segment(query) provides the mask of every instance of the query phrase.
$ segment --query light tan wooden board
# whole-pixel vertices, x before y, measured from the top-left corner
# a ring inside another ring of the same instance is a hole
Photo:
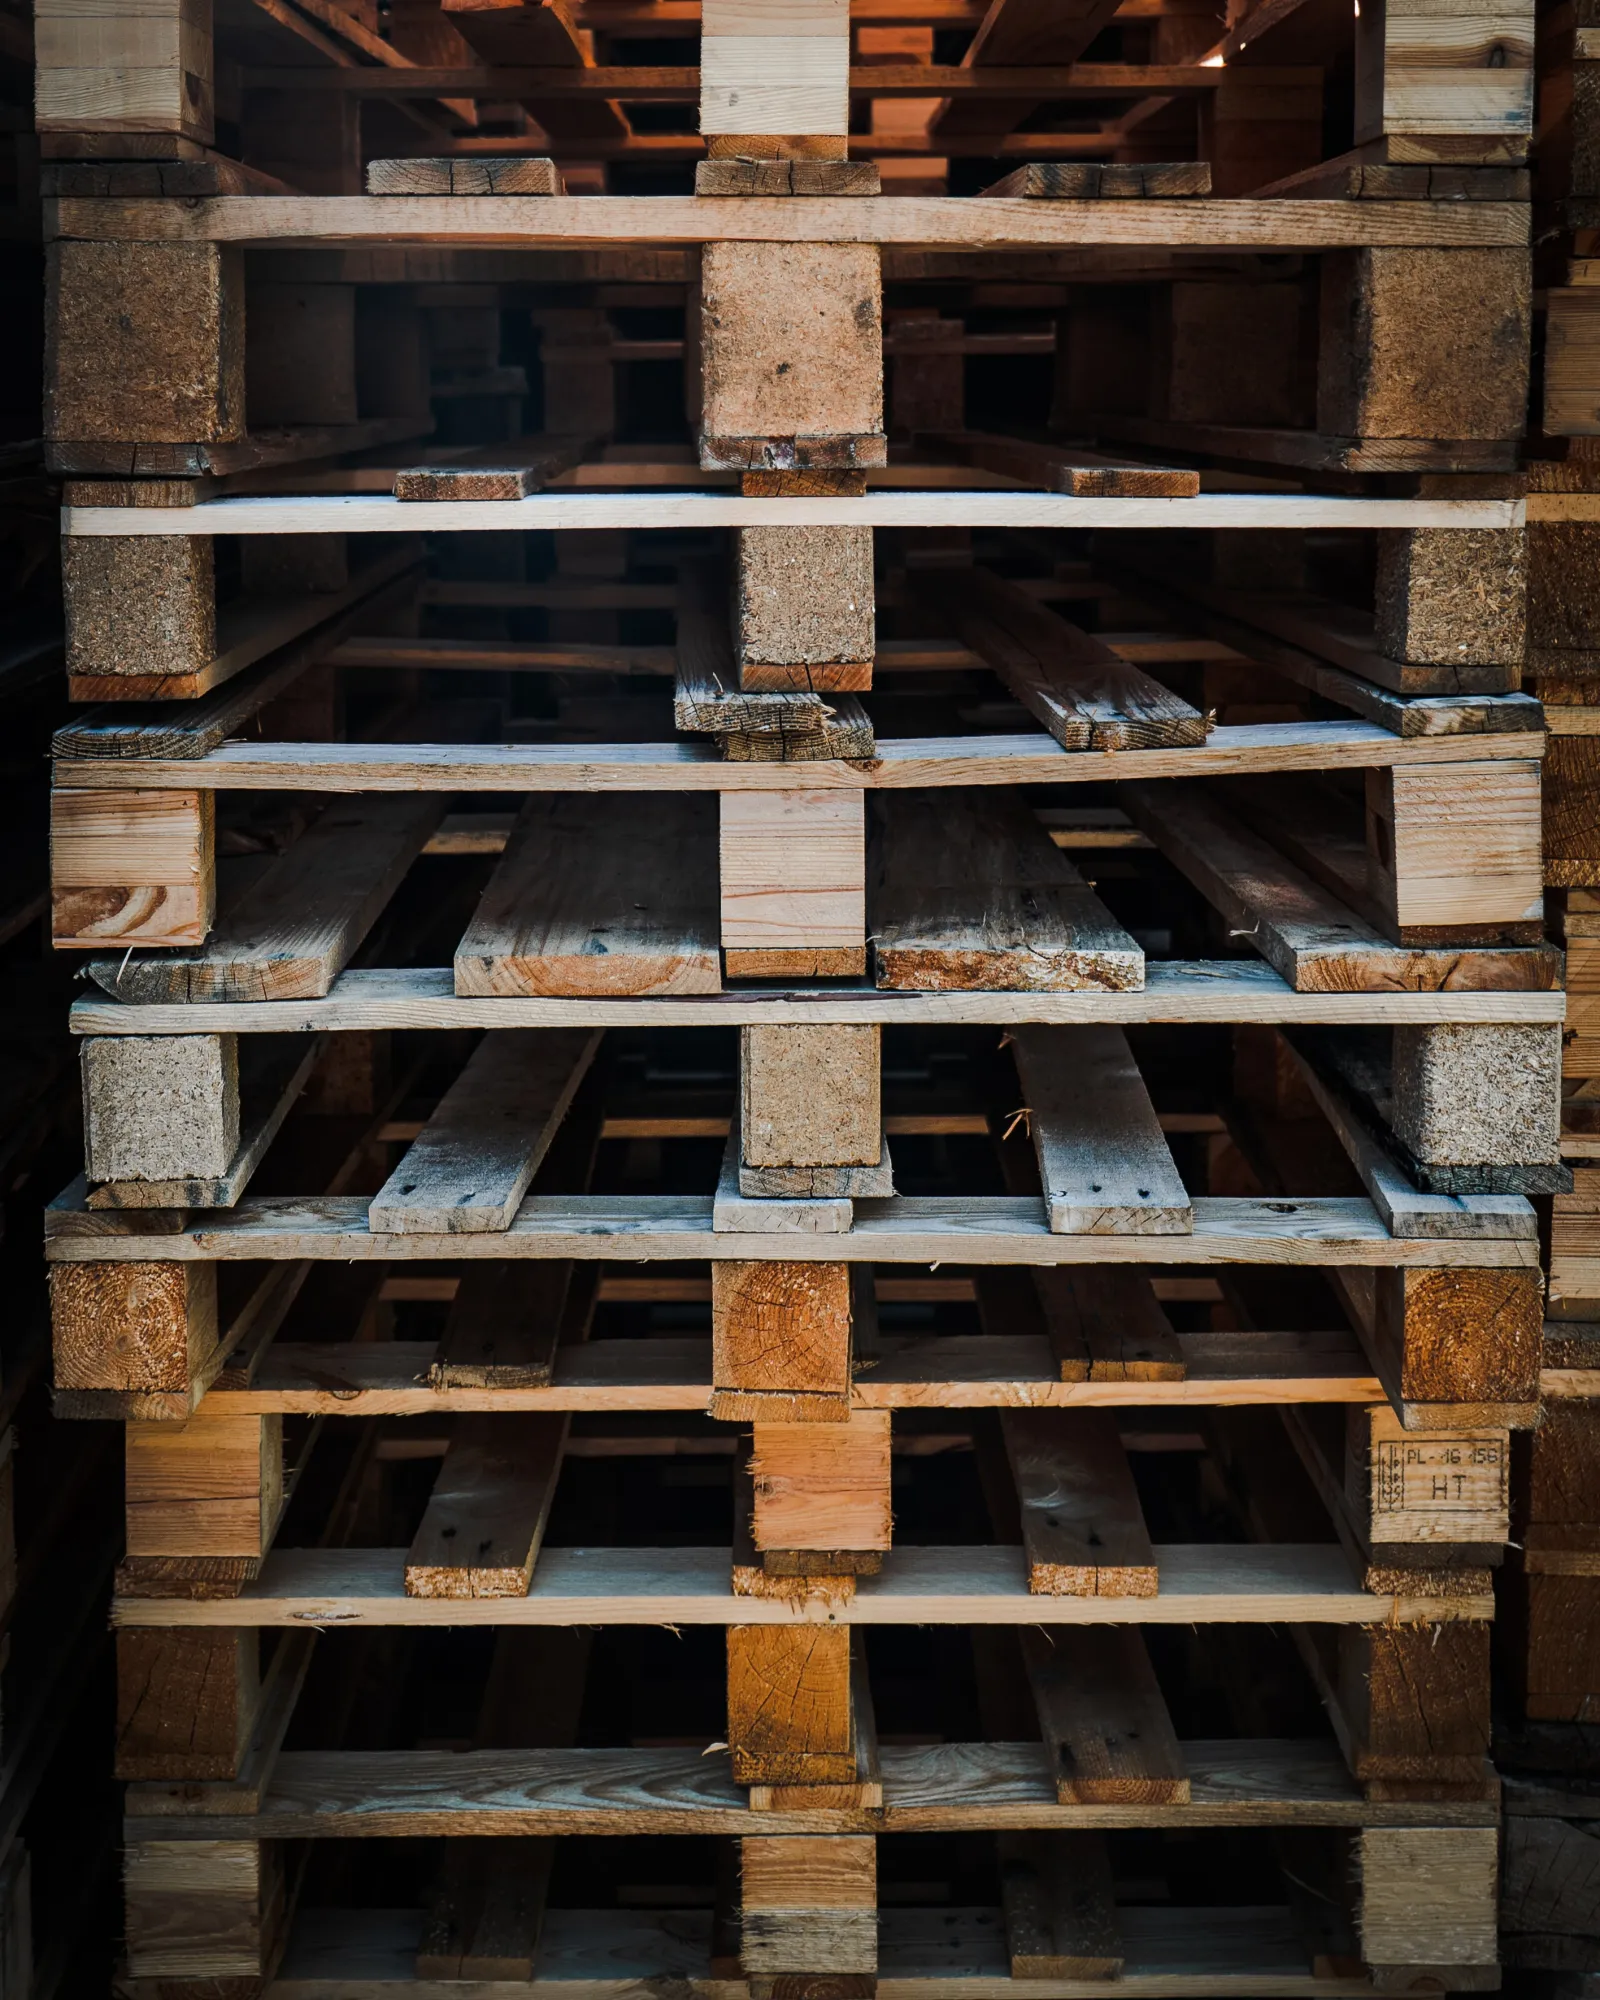
[[[454,532],[611,529],[671,529],[843,525],[904,528],[950,526],[1026,529],[1153,528],[1375,528],[1509,529],[1524,525],[1524,503],[1512,500],[1367,499],[1317,495],[1221,493],[1188,498],[1108,498],[961,489],[875,492],[841,498],[758,498],[727,492],[551,492],[513,501],[407,502],[373,494],[226,498],[187,507],[125,508],[71,505],[63,509],[63,532],[72,536]],[[796,211],[813,203],[782,203]]]
[[[1218,1406],[1315,1402],[1372,1405],[1384,1392],[1352,1336],[1250,1333],[1176,1337],[1185,1373],[1180,1377],[1060,1380],[1054,1356],[1042,1336],[904,1338],[880,1334],[876,1365],[852,1387],[851,1408],[1080,1408]],[[712,1396],[710,1339],[676,1335],[639,1341],[599,1340],[554,1349],[547,1382],[451,1383],[440,1376],[440,1349],[427,1342],[278,1343],[268,1348],[249,1387],[211,1390],[220,1404],[259,1413],[423,1415],[441,1411],[551,1409],[585,1412],[705,1410]],[[495,1273],[505,1266],[472,1266],[457,1296],[464,1298],[476,1272]],[[520,1266],[531,1274],[562,1267]]]

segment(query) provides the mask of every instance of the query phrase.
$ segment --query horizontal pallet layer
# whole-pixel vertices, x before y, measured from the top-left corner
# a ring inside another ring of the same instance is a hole
[[[1463,1263],[1463,1246],[1457,1239],[1391,1237],[1371,1200],[1355,1197],[1276,1199],[1195,1197],[1193,1234],[1150,1236],[1053,1234],[1043,1198],[1022,1196],[898,1197],[862,1203],[854,1228],[834,1234],[715,1232],[712,1196],[528,1196],[506,1230],[473,1234],[389,1234],[368,1228],[368,1197],[244,1197],[236,1207],[174,1230],[167,1214],[152,1226],[135,1211],[88,1209],[79,1188],[58,1199],[46,1216],[46,1255],[52,1263],[141,1262],[564,1259],[635,1262],[670,1260],[1034,1265],[1150,1263],[1157,1256],[1162,1265],[1256,1264],[1311,1268],[1448,1268]],[[1473,1266],[1537,1270],[1538,1246],[1526,1238],[1484,1237],[1471,1242]]]
[[[70,537],[104,537],[516,531],[671,530],[753,527],[985,528],[1022,530],[1227,528],[1269,530],[1431,528],[1460,531],[1516,529],[1525,525],[1528,503],[1516,498],[1391,499],[1309,494],[1220,493],[1181,498],[1102,498],[1028,491],[952,491],[870,492],[858,498],[765,498],[718,492],[545,492],[514,500],[399,500],[386,495],[340,493],[207,499],[188,506],[69,504],[62,509],[63,532]]]
[[[978,992],[899,993],[868,989],[749,988],[704,995],[628,997],[466,997],[455,994],[452,968],[352,969],[340,973],[323,999],[135,1002],[90,992],[74,1001],[69,1024],[77,1035],[167,1035],[197,1033],[300,1033],[309,1031],[592,1026],[623,1028],[766,1025],[1102,1023],[1400,1025],[1435,1023],[1553,1023],[1565,1020],[1567,997],[1560,990],[1469,990],[1448,986],[1422,991],[1296,992],[1270,966],[1227,960],[1149,962],[1142,990],[1128,992],[1016,993]]]
[[[192,758],[76,758],[57,766],[58,785],[66,789],[517,792],[878,790],[1226,776],[1276,772],[1372,769],[1529,759],[1540,754],[1543,738],[1529,730],[1456,737],[1402,737],[1368,722],[1341,720],[1214,727],[1203,746],[1097,753],[1068,751],[1044,733],[879,740],[872,760],[815,759],[782,763],[726,761],[712,745],[678,740],[639,744],[285,743],[234,742]]]
[[[1150,1909],[1132,1905],[1116,1913],[1125,1956],[1114,1990],[1146,2000],[1208,2000],[1221,1992],[1235,2000],[1314,2000],[1373,1991],[1368,1976],[1314,1971],[1288,1908]],[[632,2000],[644,1983],[670,1979],[683,2000],[745,2000],[749,1984],[712,1968],[712,1914],[703,1910],[656,1913],[551,1909],[546,1915],[532,1980],[474,1980],[474,2000]],[[997,1907],[940,1907],[928,1911],[887,1908],[879,1913],[877,2000],[1105,2000],[1105,1978],[1010,1977],[1003,1912]],[[274,2000],[451,2000],[461,1984],[419,1977],[414,1968],[424,1923],[422,1911],[316,1910],[302,1913],[272,1984]]]
[[[1364,1591],[1338,1545],[1157,1545],[1162,1587],[1156,1597],[1048,1596],[1030,1592],[1021,1548],[898,1548],[885,1555],[881,1574],[858,1578],[854,1594],[842,1600],[825,1590],[785,1598],[736,1596],[729,1583],[731,1559],[728,1549],[545,1549],[526,1596],[481,1598],[407,1596],[405,1550],[283,1550],[266,1556],[260,1577],[237,1596],[219,1599],[118,1597],[112,1615],[119,1626],[541,1626],[817,1624],[822,1625],[1021,1625],[1191,1624],[1198,1622],[1379,1625],[1489,1620],[1495,1612],[1492,1593],[1403,1596]]]
[[[932,197],[775,199],[698,197],[266,196],[174,201],[58,199],[46,204],[45,234],[72,239],[303,245],[353,243],[470,245],[528,250],[626,244],[699,244],[712,242],[873,243],[888,246],[989,252],[1086,246],[1279,250],[1388,246],[1518,247],[1530,241],[1529,209],[1513,202],[1197,199],[1120,202],[957,199]]]

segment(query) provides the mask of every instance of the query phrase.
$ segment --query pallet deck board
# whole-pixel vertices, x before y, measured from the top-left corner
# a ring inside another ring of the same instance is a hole
[[[1372,723],[1340,720],[1218,726],[1203,745],[1118,752],[1067,751],[1044,733],[881,739],[871,760],[816,759],[798,763],[726,762],[711,746],[679,741],[547,744],[390,742],[227,743],[197,758],[76,760],[61,769],[60,781],[74,789],[397,791],[739,791],[913,789],[1248,775],[1265,772],[1352,770],[1537,758],[1543,738],[1521,730],[1467,737],[1404,738]]]
[[[1142,990],[897,993],[872,989],[773,988],[675,997],[466,997],[456,994],[451,968],[358,968],[340,973],[324,997],[295,1001],[123,1001],[92,992],[74,1001],[69,1023],[74,1034],[291,1033],[320,1028],[355,1030],[567,1025],[652,1026],[925,1022],[1003,1024],[1019,1022],[1094,1023],[1424,1024],[1442,1022],[1562,1022],[1567,998],[1561,990],[1466,990],[1456,987],[1377,992],[1298,992],[1266,964],[1234,960],[1148,961]]]
[[[62,532],[75,536],[454,532],[850,525],[890,528],[954,526],[1028,529],[1151,528],[1369,528],[1512,529],[1525,524],[1525,503],[1514,499],[1367,498],[1311,494],[1213,493],[1188,498],[1076,496],[1019,490],[957,490],[874,491],[842,498],[750,497],[734,492],[553,491],[513,501],[406,501],[375,494],[236,497],[206,500],[192,506],[130,507],[69,504],[62,509]]]
[[[234,1209],[177,1230],[140,1228],[137,1212],[93,1211],[84,1206],[81,1183],[46,1211],[46,1256],[56,1262],[312,1260],[355,1261],[557,1258],[606,1261],[695,1260],[1000,1264],[1149,1263],[1152,1239],[1139,1236],[1074,1236],[1052,1233],[1041,1197],[898,1197],[858,1203],[853,1230],[830,1235],[717,1233],[712,1226],[713,1196],[528,1196],[505,1232],[388,1236],[368,1229],[366,1197],[246,1197]],[[1193,1234],[1160,1239],[1162,1265],[1263,1264],[1292,1267],[1437,1268],[1461,1263],[1460,1247],[1448,1239],[1393,1239],[1367,1198],[1266,1199],[1196,1197]],[[1473,1244],[1474,1266],[1537,1269],[1539,1248],[1528,1239],[1490,1239]]]
[[[862,1409],[1201,1406],[1317,1401],[1371,1405],[1385,1395],[1366,1358],[1347,1335],[1248,1334],[1175,1336],[1186,1372],[1182,1378],[1061,1381],[1058,1361],[1043,1336],[904,1337],[880,1333],[877,1365],[854,1383],[851,1406]],[[713,1396],[710,1339],[689,1335],[633,1340],[596,1339],[556,1348],[548,1383],[437,1386],[439,1346],[427,1341],[278,1342],[266,1349],[249,1387],[212,1389],[209,1400],[222,1410],[358,1416],[489,1410],[704,1411]]]
[[[410,1597],[405,1590],[405,1549],[274,1549],[239,1595],[221,1599],[118,1596],[111,1613],[117,1626],[275,1626],[517,1625],[560,1626],[788,1624],[1053,1626],[1216,1622],[1354,1625],[1491,1619],[1493,1595],[1462,1590],[1453,1596],[1400,1596],[1364,1591],[1339,1544],[1217,1544],[1155,1544],[1161,1587],[1156,1596],[1043,1595],[1029,1591],[1024,1554],[1020,1546],[900,1547],[886,1553],[880,1573],[858,1579],[853,1595],[839,1598],[826,1587],[781,1598],[734,1595],[729,1548],[544,1548],[525,1597]]]
[[[1094,245],[1289,250],[1382,246],[1523,246],[1531,239],[1526,204],[1431,201],[1184,199],[1121,202],[929,197],[776,199],[695,197],[427,197],[258,195],[178,201],[60,198],[45,203],[45,235],[83,240],[322,245],[348,243],[479,245],[526,250],[641,243],[663,246],[716,242],[875,243],[886,246],[993,251]]]

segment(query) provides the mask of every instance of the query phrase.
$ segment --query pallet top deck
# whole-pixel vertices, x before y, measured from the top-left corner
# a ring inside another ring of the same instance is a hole
[[[81,1181],[46,1212],[46,1256],[52,1262],[367,1261],[558,1258],[597,1261],[705,1260],[1045,1265],[1065,1264],[1272,1265],[1306,1268],[1539,1268],[1538,1244],[1524,1237],[1473,1239],[1468,1257],[1454,1238],[1392,1238],[1369,1199],[1354,1197],[1266,1199],[1195,1197],[1192,1235],[1069,1235],[1050,1232],[1044,1199],[1030,1196],[900,1197],[859,1203],[855,1228],[834,1234],[715,1232],[712,1196],[537,1196],[525,1198],[508,1231],[432,1235],[371,1231],[368,1197],[245,1197],[232,1210],[213,1212],[175,1231],[165,1213],[87,1209]]]
[[[793,198],[666,196],[309,196],[256,195],[168,201],[66,198],[45,203],[45,236],[106,241],[219,242],[311,247],[343,243],[424,244],[521,249],[703,244],[708,242],[873,243],[894,247],[996,251],[1092,246],[1305,251],[1361,247],[1521,247],[1530,243],[1531,212],[1525,203],[1193,198],[1179,200],[1097,201],[922,197]]]
[[[1140,991],[897,993],[864,988],[732,990],[720,994],[635,998],[466,998],[455,995],[452,968],[346,970],[320,999],[134,1003],[91,992],[73,1002],[69,1026],[78,1035],[164,1035],[194,1033],[297,1033],[321,1030],[589,1026],[819,1025],[867,1023],[1236,1023],[1408,1025],[1443,1022],[1561,1022],[1567,1005],[1564,991],[1491,991],[1295,992],[1269,965],[1220,960],[1150,962]]]
[[[780,1597],[734,1595],[728,1548],[544,1548],[527,1596],[474,1598],[407,1596],[404,1549],[287,1549],[267,1554],[259,1578],[229,1598],[118,1597],[111,1613],[117,1626],[448,1626],[676,1624],[1043,1625],[1246,1623],[1390,1624],[1488,1620],[1494,1613],[1492,1593],[1398,1596],[1362,1590],[1341,1547],[1333,1544],[1157,1544],[1162,1586],[1156,1597],[1054,1596],[1030,1592],[1021,1546],[902,1547],[887,1552],[879,1575],[861,1578],[845,1599],[820,1591]]]
[[[882,528],[949,527],[1031,529],[1156,528],[1365,529],[1426,527],[1457,530],[1514,529],[1525,525],[1526,503],[1519,499],[1364,498],[1313,494],[1214,493],[1178,498],[1099,498],[1031,491],[983,492],[960,490],[881,491],[841,498],[748,498],[734,492],[546,492],[515,501],[400,501],[388,495],[331,493],[229,497],[186,506],[67,505],[62,511],[62,532],[74,536],[471,532],[485,531],[851,526]]]

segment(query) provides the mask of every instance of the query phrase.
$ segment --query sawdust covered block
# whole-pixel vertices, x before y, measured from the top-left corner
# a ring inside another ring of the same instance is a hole
[[[1536,1165],[1559,1160],[1561,1031],[1557,1024],[1445,1024],[1394,1030],[1394,1118],[1396,1134],[1418,1159],[1443,1165]]]
[[[1465,530],[1401,529],[1379,531],[1375,596],[1375,648],[1389,658],[1416,663],[1458,665],[1521,665],[1526,635],[1528,568],[1527,536],[1524,530]]]
[[[738,531],[734,634],[742,686],[797,685],[859,691],[869,686],[876,642],[872,529],[839,525],[802,528],[751,528]]]
[[[704,246],[699,317],[701,464],[721,468],[847,467],[885,463],[880,257],[875,245],[717,242]]]
[[[62,559],[67,671],[72,676],[199,674],[209,667],[217,652],[213,541],[207,536],[64,537]]]
[[[1454,249],[1375,248],[1333,252],[1323,258],[1317,428],[1332,435],[1427,440],[1515,439],[1523,433],[1526,416],[1531,328],[1531,265],[1528,251],[1516,248]]]
[[[64,441],[219,442],[240,439],[245,432],[243,253],[211,243],[72,242],[51,245],[48,268],[45,426],[47,438]]]

